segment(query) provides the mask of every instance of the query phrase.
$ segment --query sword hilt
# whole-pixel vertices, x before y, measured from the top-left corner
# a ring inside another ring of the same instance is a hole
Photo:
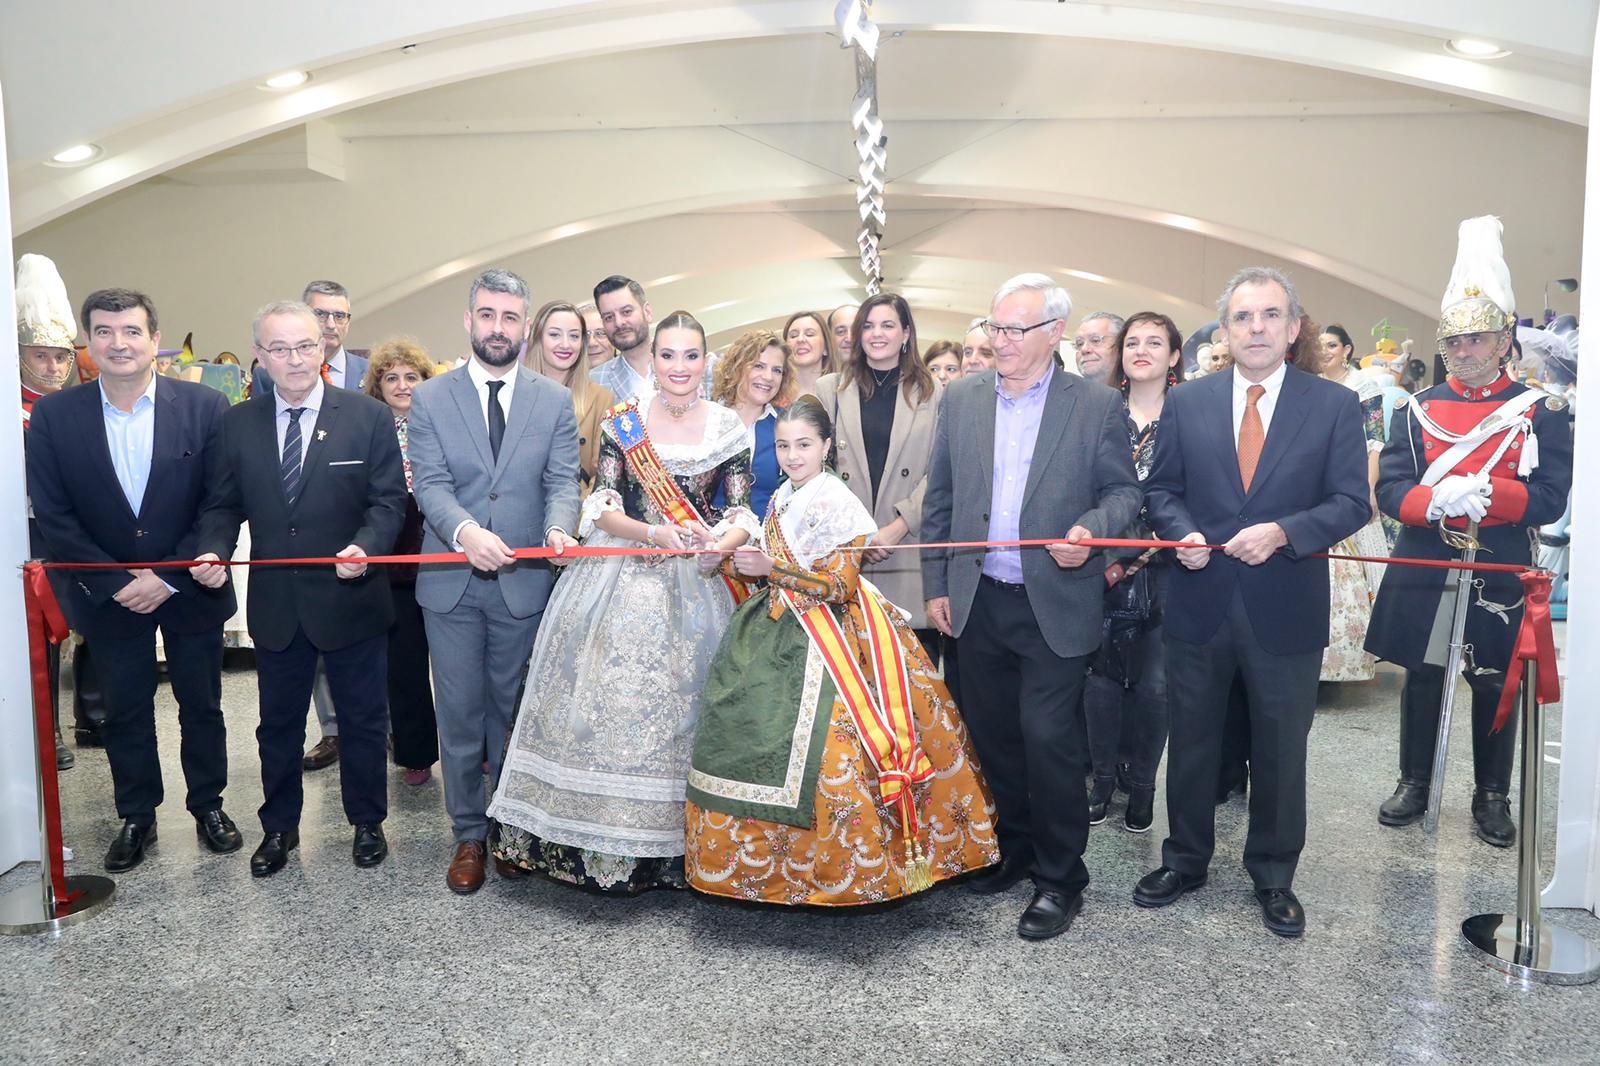
[[[1446,525],[1446,520],[1442,518],[1436,523],[1442,540],[1450,547],[1458,551],[1486,552],[1490,551],[1482,546],[1477,537],[1479,526],[1478,520],[1471,520],[1465,530],[1457,530]]]

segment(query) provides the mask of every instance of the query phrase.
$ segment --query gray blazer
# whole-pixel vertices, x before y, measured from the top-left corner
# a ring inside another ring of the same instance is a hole
[[[1023,498],[1019,526],[1020,539],[1062,538],[1074,525],[1083,525],[1096,537],[1119,536],[1139,511],[1142,495],[1133,464],[1123,403],[1115,390],[1057,369],[1051,378]],[[952,381],[946,390],[937,427],[922,512],[921,538],[925,543],[987,540],[992,495],[996,414],[996,371]],[[1060,569],[1042,547],[1022,549],[1023,583],[1044,640],[1055,653],[1064,657],[1087,655],[1101,644],[1105,567],[1104,552],[1094,552],[1084,567]],[[949,596],[954,634],[961,636],[971,609],[985,554],[982,549],[922,551],[924,591],[928,599]]]
[[[500,536],[512,548],[542,546],[551,527],[574,531],[579,517],[579,445],[570,393],[561,386],[519,365],[498,462],[492,462],[487,425],[480,400],[465,365],[420,384],[414,391],[408,429],[408,449],[416,501],[426,523],[423,553],[453,551],[451,538],[460,524],[469,518]],[[498,585],[510,614],[524,619],[544,609],[553,581],[550,563],[521,559],[500,572]],[[416,584],[417,601],[426,609],[441,613],[453,610],[466,590],[472,569],[465,564],[421,565]]]

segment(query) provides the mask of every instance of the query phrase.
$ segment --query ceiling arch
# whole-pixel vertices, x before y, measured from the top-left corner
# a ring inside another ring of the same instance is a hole
[[[51,39],[76,52],[97,31],[119,33],[118,48],[137,50],[141,33],[188,34],[193,53],[237,55],[237,65],[204,64],[193,83],[160,78],[165,94],[130,94],[112,64],[86,70],[64,122],[51,122],[51,108],[7,117],[14,127],[13,212],[19,234],[151,176],[267,134],[373,103],[529,66],[714,41],[736,41],[825,33],[831,29],[831,5],[812,0],[749,0],[745,2],[487,3],[478,18],[462,20],[452,8],[409,2],[368,9],[364,20],[345,11],[336,23],[344,34],[334,48],[317,37],[286,51],[293,38],[263,35],[258,17],[242,8],[232,19],[209,7],[202,19],[190,19],[192,4],[169,1],[146,6],[130,24],[83,25],[42,4],[10,10],[0,50],[0,76],[25,81],[41,61],[57,58]],[[1415,3],[1406,22],[1399,22],[1373,5],[1346,0],[1335,11],[1310,3],[1048,3],[1043,0],[879,0],[874,18],[888,30],[919,33],[1015,34],[1194,48],[1218,54],[1263,57],[1441,91],[1462,98],[1575,123],[1587,121],[1587,63],[1570,49],[1590,40],[1596,2],[1550,3],[1543,14],[1550,31],[1539,54],[1491,65],[1446,56],[1440,41],[1477,21],[1508,25],[1486,1]],[[57,170],[42,165],[50,150],[76,140],[94,140],[106,150],[103,158],[77,170]],[[260,94],[253,84],[279,66],[312,66],[315,78],[301,90],[281,95]],[[315,26],[339,6],[295,1],[281,5],[275,25]],[[135,95],[144,107],[118,104],[118,95]],[[1560,34],[1559,24],[1584,31]]]

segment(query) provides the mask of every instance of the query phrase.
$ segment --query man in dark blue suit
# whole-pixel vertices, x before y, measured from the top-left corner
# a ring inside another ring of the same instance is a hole
[[[1301,309],[1291,282],[1277,269],[1244,269],[1230,281],[1218,306],[1236,366],[1173,390],[1167,402],[1145,495],[1151,526],[1164,539],[1225,546],[1219,555],[1203,547],[1180,549],[1166,612],[1171,723],[1167,778],[1169,830],[1160,867],[1140,880],[1132,896],[1141,907],[1163,907],[1204,884],[1214,848],[1214,802],[1230,686],[1237,671],[1247,689],[1251,747],[1250,821],[1244,856],[1268,930],[1282,936],[1300,936],[1305,916],[1291,885],[1305,837],[1307,739],[1316,704],[1321,657],[1329,639],[1329,581],[1327,560],[1308,558],[1356,531],[1371,518],[1361,414],[1354,391],[1285,365],[1286,353],[1299,332]]]
[[[386,744],[389,728],[385,686],[388,630],[393,618],[393,602],[386,574],[368,569],[361,557],[390,551],[404,522],[407,492],[393,416],[385,404],[358,393],[327,387],[320,375],[319,321],[304,303],[279,301],[261,309],[253,326],[256,350],[272,376],[274,388],[228,411],[219,432],[220,476],[202,514],[197,564],[191,576],[209,588],[224,585],[227,572],[216,561],[231,557],[242,521],[250,521],[252,560],[338,556],[338,565],[260,567],[251,576],[246,619],[256,650],[260,713],[257,735],[264,794],[260,815],[265,838],[250,860],[253,876],[276,874],[296,846],[303,798],[301,761],[306,711],[319,658],[324,662],[340,726],[341,790],[346,817],[355,829],[352,858],[356,866],[374,867],[388,855],[382,824],[387,814]]]
[[[33,407],[27,452],[28,482],[36,520],[56,562],[130,562],[130,568],[70,572],[64,608],[75,630],[82,634],[101,672],[108,712],[103,734],[113,776],[116,806],[124,825],[105,856],[106,869],[119,872],[137,866],[156,837],[155,812],[163,797],[154,715],[154,696],[158,681],[154,639],[160,627],[181,729],[181,760],[200,840],[214,853],[238,850],[242,837],[221,806],[227,771],[225,727],[220,704],[223,624],[236,608],[231,588],[203,589],[183,569],[141,569],[136,564],[194,558],[201,505],[217,474],[216,434],[228,404],[221,393],[205,386],[154,375],[153,362],[159,343],[156,310],[147,296],[124,288],[91,293],[81,309],[90,354],[100,371],[98,384],[43,396]]]
[[[347,289],[337,281],[315,279],[304,287],[301,300],[312,309],[317,321],[322,353],[321,375],[327,386],[361,392],[369,364],[365,357],[346,352],[344,344],[353,316]],[[324,667],[319,666],[313,690],[313,699],[322,735],[303,760],[303,768],[310,770],[322,769],[336,762],[339,754],[338,725]],[[256,365],[252,377],[252,396],[268,395],[273,391],[273,381],[265,365]]]

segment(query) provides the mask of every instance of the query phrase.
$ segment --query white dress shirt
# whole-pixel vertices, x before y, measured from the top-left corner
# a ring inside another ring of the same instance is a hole
[[[1286,376],[1286,364],[1280,364],[1274,372],[1261,382],[1251,382],[1241,374],[1237,365],[1233,368],[1232,411],[1233,439],[1237,448],[1242,421],[1248,402],[1247,390],[1251,385],[1260,384],[1265,388],[1264,394],[1258,399],[1256,406],[1263,430],[1263,438],[1269,429],[1275,405]]]
[[[493,377],[487,368],[475,357],[468,360],[468,375],[478,395],[480,410],[484,418],[484,424],[487,430],[488,422],[489,382],[498,381],[505,383],[498,393],[498,399],[503,415],[509,424],[511,397],[517,381],[517,363],[512,363],[501,377]]]
[[[324,397],[325,384],[319,375],[310,393],[295,406],[287,403],[275,388],[274,397],[276,415],[275,420],[278,450],[281,464],[290,418],[288,412],[292,406],[303,409],[299,421],[301,436],[301,458],[302,466],[313,435],[321,403]]]

